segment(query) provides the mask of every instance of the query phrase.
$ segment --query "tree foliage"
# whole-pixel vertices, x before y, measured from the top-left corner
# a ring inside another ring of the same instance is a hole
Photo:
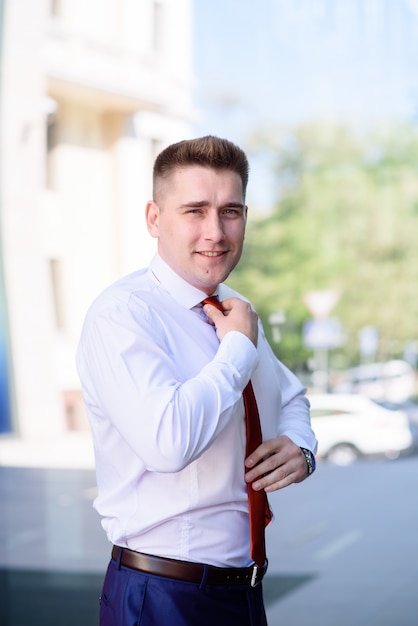
[[[253,216],[248,225],[245,251],[240,264],[231,277],[230,283],[250,297],[260,314],[267,333],[271,336],[268,320],[270,313],[284,309],[287,321],[282,330],[282,340],[277,349],[281,358],[292,367],[301,367],[310,353],[303,348],[302,326],[311,316],[303,301],[307,291],[335,289],[341,296],[332,314],[339,318],[347,334],[347,343],[337,352],[340,359],[346,365],[358,362],[358,331],[365,326],[372,325],[379,330],[380,339],[378,359],[401,355],[405,343],[418,338],[418,299],[417,295],[418,249],[418,132],[412,125],[381,128],[361,132],[342,126],[336,127],[314,124],[276,135],[274,139],[277,200],[270,214]]]

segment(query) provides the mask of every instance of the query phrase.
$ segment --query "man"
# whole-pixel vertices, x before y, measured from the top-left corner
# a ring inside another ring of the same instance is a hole
[[[101,626],[155,625],[162,626],[266,625],[260,580],[266,570],[263,553],[256,566],[250,529],[251,499],[257,492],[265,503],[265,494],[303,480],[314,470],[315,437],[310,426],[309,407],[302,384],[276,359],[266,340],[256,314],[248,302],[223,283],[241,257],[247,216],[245,200],[249,166],[244,152],[229,141],[210,136],[171,145],[155,159],[153,197],[146,207],[146,223],[151,236],[158,240],[158,251],[149,268],[130,274],[104,291],[92,305],[85,322],[76,359],[94,440],[98,488],[95,507],[103,517],[102,523],[113,548],[101,598]],[[246,398],[250,379],[258,407],[263,440],[246,453],[246,426],[249,413]],[[219,295],[223,310],[213,301],[201,303],[211,295]]]

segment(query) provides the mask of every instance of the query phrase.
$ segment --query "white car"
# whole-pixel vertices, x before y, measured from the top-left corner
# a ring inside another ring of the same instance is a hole
[[[416,373],[413,367],[408,363],[402,360],[391,360],[386,362],[380,362],[363,364],[349,370],[343,374],[343,380],[334,387],[333,391],[337,393],[357,393],[364,394],[373,399],[380,401],[401,402],[405,401],[414,394],[416,387]]]
[[[308,396],[311,404],[312,426],[318,440],[318,456],[339,465],[348,465],[361,456],[382,454],[389,458],[397,458],[402,451],[410,450],[413,442],[407,414],[403,411],[391,411],[377,404],[364,395],[354,394],[313,394]]]

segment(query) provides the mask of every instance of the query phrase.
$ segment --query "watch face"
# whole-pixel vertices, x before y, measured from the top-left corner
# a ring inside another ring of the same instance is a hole
[[[309,450],[305,448],[301,448],[306,460],[308,468],[308,475],[312,474],[316,468],[316,461],[314,456],[312,452]]]

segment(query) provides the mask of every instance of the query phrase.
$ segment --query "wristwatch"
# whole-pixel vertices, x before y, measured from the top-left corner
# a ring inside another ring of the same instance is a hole
[[[309,476],[315,471],[316,467],[316,462],[314,454],[308,449],[303,447],[299,447],[305,459],[307,466],[307,475]]]

